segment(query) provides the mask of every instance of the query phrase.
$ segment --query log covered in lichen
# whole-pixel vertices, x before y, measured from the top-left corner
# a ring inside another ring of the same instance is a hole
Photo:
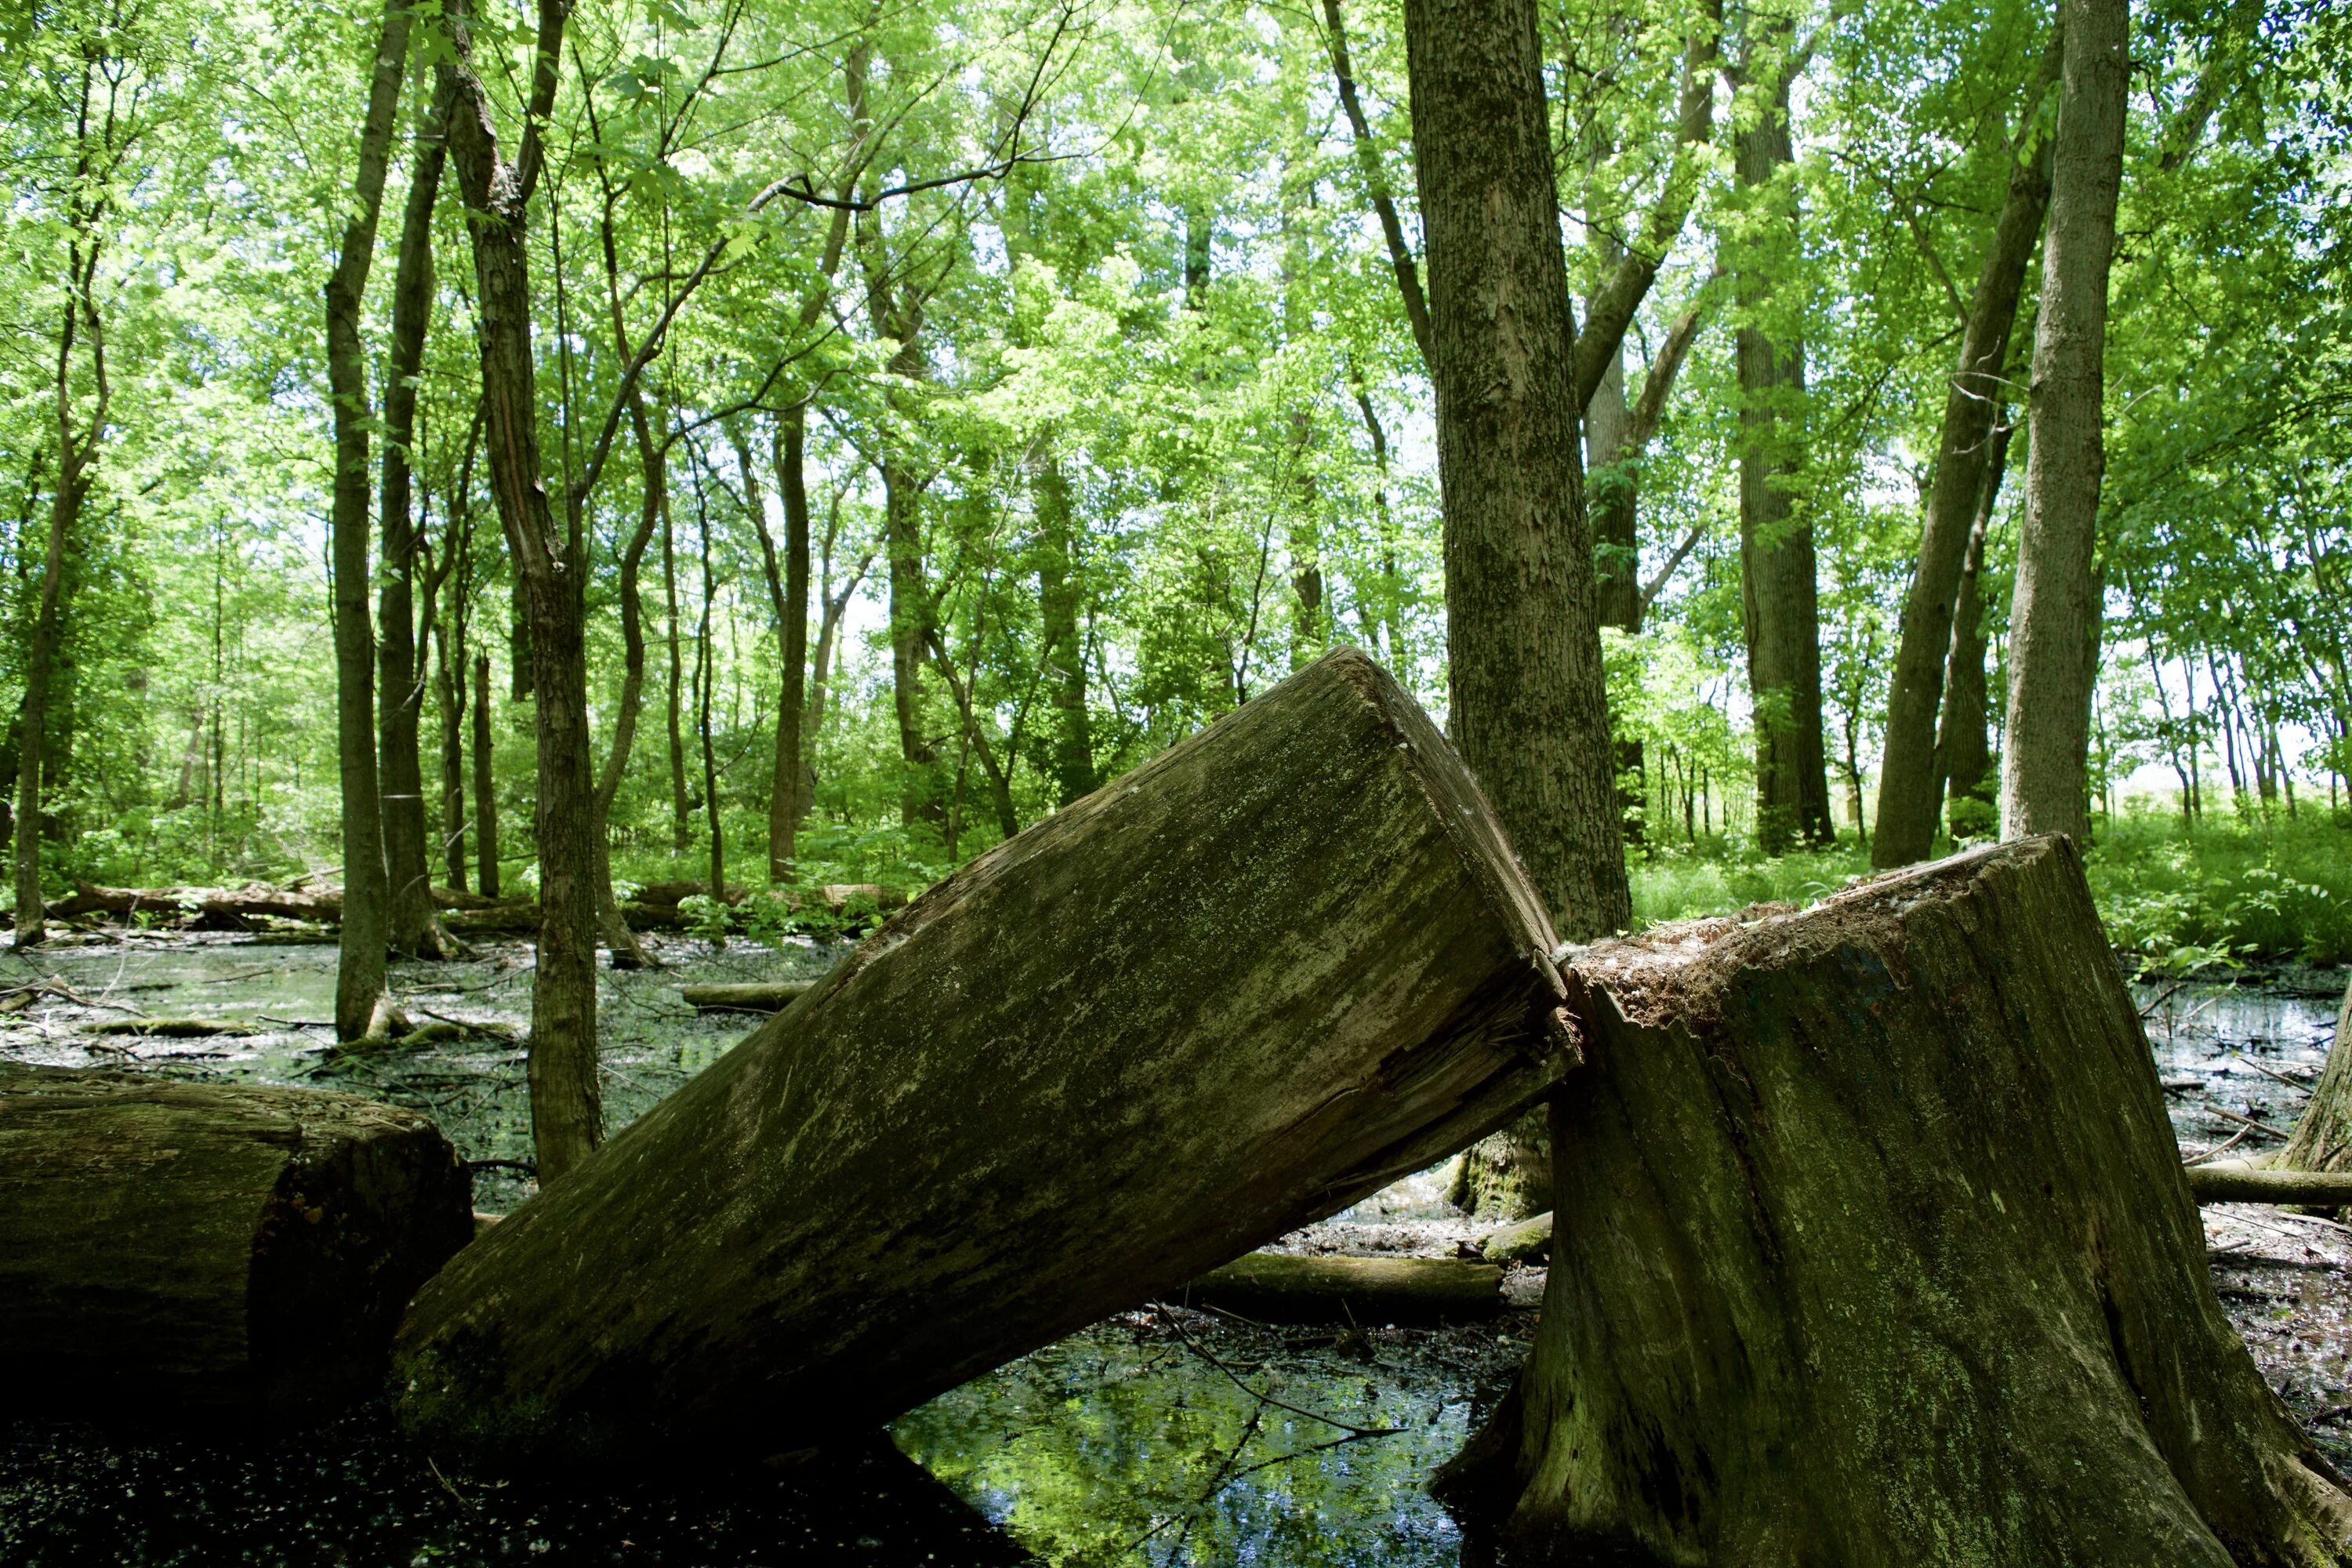
[[[402,1333],[400,1358],[411,1418],[519,1449],[756,1457],[861,1430],[1114,1310],[1148,1300],[1432,1163],[1500,1123],[1551,1087],[1570,1060],[1549,921],[1476,789],[1425,715],[1363,654],[1343,649],[961,869],[878,931],[797,1002],[483,1238],[421,1294]]]
[[[399,1314],[416,1288],[471,1237],[470,1177],[453,1148],[425,1117],[345,1095],[291,1089],[184,1083],[138,1073],[0,1068],[0,1340],[9,1353],[0,1407],[167,1422],[197,1417],[277,1418],[322,1413],[378,1388]]]

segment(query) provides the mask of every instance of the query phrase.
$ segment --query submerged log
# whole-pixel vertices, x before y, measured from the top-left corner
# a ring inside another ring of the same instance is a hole
[[[167,1421],[194,1416],[279,1417],[320,1414],[375,1391],[384,1370],[392,1332],[411,1294],[471,1237],[470,1177],[447,1140],[423,1116],[337,1093],[177,1082],[131,1073],[0,1068],[0,1339],[9,1353],[0,1407]]]
[[[480,1239],[422,1291],[400,1335],[399,1372],[410,1420],[507,1449],[745,1459],[862,1429],[1113,1311],[1157,1296],[1462,1147],[1546,1091],[1572,1060],[1548,920],[1476,788],[1429,721],[1369,658],[1341,649],[1139,769],[973,860],[869,938],[802,998]]]
[[[1807,911],[1685,923],[1585,951],[1572,970],[1589,1065],[1552,1109],[1557,1226],[1541,1325],[1518,1393],[1443,1478],[1443,1495],[1474,1527],[1498,1529],[1515,1561],[1764,1563],[2322,1564],[2352,1561],[2352,1500],[2269,1388],[2220,1310],[2150,1052],[2068,839],[2043,837],[1988,849],[1860,886]]]
[[[814,979],[781,982],[688,984],[678,987],[683,1000],[698,1011],[777,1012],[818,984]]]
[[[1503,1310],[1502,1268],[1487,1262],[1446,1258],[1297,1256],[1255,1251],[1193,1280],[1172,1299],[1180,1304],[1217,1309],[1267,1322],[1349,1322],[1362,1327],[1471,1321],[1493,1316]]]

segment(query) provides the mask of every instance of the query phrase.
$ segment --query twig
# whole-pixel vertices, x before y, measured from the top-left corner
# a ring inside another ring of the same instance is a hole
[[[2231,1058],[2243,1064],[2284,1085],[2298,1090],[2307,1090],[2312,1088],[2312,1084],[2294,1079],[2264,1066],[2242,1053],[2231,1053]]]
[[[2290,1140],[2291,1135],[2248,1117],[2226,1110],[2217,1106],[2208,1105],[2199,1108],[2206,1113],[2220,1117],[2283,1141]]]
[[[2214,1159],[2230,1150],[2247,1136],[2250,1130],[2242,1128],[2222,1143],[2183,1162],[2184,1166],[2194,1166]]]

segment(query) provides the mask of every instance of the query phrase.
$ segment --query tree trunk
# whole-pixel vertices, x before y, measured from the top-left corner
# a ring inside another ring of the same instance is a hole
[[[76,302],[68,301],[58,375],[61,462],[49,509],[37,615],[26,654],[26,688],[18,718],[15,850],[15,945],[22,950],[41,942],[45,935],[40,856],[43,837],[41,804],[49,712],[49,689],[59,641],[60,601],[68,564],[67,547],[74,533],[90,483],[100,426],[95,422],[79,441],[70,428],[69,366]]]
[[[667,508],[667,454],[653,428],[641,395],[633,391],[626,399],[629,421],[640,453],[642,479],[639,526],[625,546],[618,582],[624,643],[624,679],[614,719],[610,749],[596,784],[593,840],[599,932],[616,969],[643,969],[654,962],[624,920],[613,889],[609,817],[627,770],[643,701],[646,658],[640,584],[644,556]],[[618,346],[625,358],[631,351],[624,339]],[[616,334],[620,321],[616,293],[614,310]]]
[[[1640,622],[1637,501],[1630,470],[1625,437],[1631,413],[1625,392],[1622,343],[1610,358],[1593,397],[1585,409],[1585,454],[1596,558],[1596,594],[1600,624],[1636,631]]]
[[[676,578],[676,551],[671,510],[665,507],[661,516],[664,587],[667,620],[667,717],[670,770],[674,853],[682,858],[691,845],[690,814],[682,727],[682,685],[684,675]]]
[[[1964,828],[1979,837],[1990,829],[1991,793],[1986,780],[1991,764],[1988,742],[1987,637],[1983,622],[1983,570],[1988,534],[2004,477],[2011,428],[2004,420],[1991,434],[1992,450],[1981,500],[1971,531],[1957,597],[1936,752],[1937,785],[1952,805],[1951,829],[1957,837]],[[1988,816],[1982,824],[1964,823],[1964,801],[1981,802]]]
[[[2286,1147],[2274,1162],[2281,1168],[2295,1171],[2339,1173],[2352,1171],[2352,984],[2348,984],[2330,1050],[2319,1079]]]
[[[1563,933],[1581,938],[1629,925],[1631,907],[1618,816],[1580,458],[1565,269],[1542,82],[1538,18],[1533,0],[1409,0],[1405,14],[1418,185],[1426,244],[1444,522],[1451,731],[1465,762],[1485,788]]]
[[[669,1456],[759,1454],[836,1439],[1348,1205],[1500,1121],[1550,1086],[1572,1048],[1546,1030],[1558,999],[1545,916],[1471,780],[1412,701],[1360,651],[1343,648],[1094,795],[988,852],[929,891],[806,994],[462,1255],[420,1298],[404,1330],[401,1376],[413,1416],[501,1443]]]
[[[499,152],[490,100],[473,68],[469,29],[461,5],[447,13],[452,48],[436,65],[457,94],[448,148],[458,171],[476,266],[477,306],[490,478],[516,574],[523,586],[537,713],[537,837],[541,898],[528,1069],[538,1173],[543,1187],[562,1176],[601,1141],[601,1092],[596,1058],[597,817],[586,709],[584,540],[576,528],[557,525],[542,484],[525,229],[529,198],[541,162],[540,127],[554,91],[565,9],[560,0],[542,0],[531,110],[515,163]]]
[[[343,1095],[290,1089],[180,1083],[151,1075],[0,1066],[0,1320],[7,1322],[11,1368],[0,1405],[41,1413],[152,1421],[314,1415],[372,1395],[380,1385],[394,1329],[413,1291],[472,1237],[470,1176],[448,1142],[424,1116]]]
[[[417,389],[434,300],[433,216],[445,159],[447,120],[454,100],[448,84],[438,84],[415,134],[414,168],[396,254],[390,352],[383,385],[384,446],[379,508],[381,534],[378,612],[379,751],[383,840],[390,898],[389,946],[411,957],[453,957],[455,950],[438,926],[431,897],[427,835],[419,734],[425,684],[419,667],[412,581],[419,542],[412,514],[412,450]]]
[[[445,873],[449,887],[463,893],[468,881],[467,847],[467,831],[464,739],[468,694],[467,679],[467,600],[470,593],[470,523],[464,516],[465,498],[461,492],[452,496],[453,520],[447,546],[458,555],[452,580],[450,605],[438,628],[435,667],[436,698],[439,720],[442,844]]]
[[[775,465],[785,515],[786,541],[779,583],[782,592],[779,606],[781,665],[778,727],[773,756],[769,809],[771,883],[787,886],[795,879],[797,824],[807,813],[803,731],[807,695],[807,637],[810,604],[811,530],[805,471],[806,402],[795,401],[784,410],[775,450]]]
[[[2069,842],[2045,837],[1985,849],[1843,893],[1808,912],[1689,922],[1587,951],[1571,973],[1589,1065],[1553,1105],[1558,1207],[1542,1324],[1517,1393],[1444,1479],[1448,1502],[1530,1562],[2167,1564],[2338,1563],[2352,1560],[2352,1500],[2267,1386],[2212,1295],[2202,1237],[2147,1043]]]
[[[1815,545],[1811,509],[1796,506],[1794,489],[1803,473],[1805,378],[1802,340],[1791,324],[1769,333],[1752,321],[1737,331],[1736,357],[1740,395],[1739,496],[1743,616],[1756,744],[1756,836],[1760,846],[1776,854],[1798,842],[1828,843],[1835,837],[1829,805],[1822,702]],[[1783,173],[1793,161],[1789,112],[1791,70],[1782,68],[1763,100],[1761,119],[1735,137],[1735,174],[1748,199],[1770,208],[1772,223],[1794,229],[1798,215]],[[1736,279],[1739,302],[1749,312],[1790,311],[1771,300],[1776,288],[1759,258],[1744,256]]]
[[[398,0],[389,0],[378,41],[362,132],[353,205],[342,234],[339,258],[326,288],[327,342],[334,448],[330,530],[332,569],[345,917],[341,927],[334,1022],[339,1040],[386,1036],[395,1021],[387,986],[386,950],[391,935],[391,900],[381,816],[374,685],[374,639],[369,616],[370,412],[361,332],[362,305],[373,255],[396,109],[405,66],[411,10]]]
[[[2095,565],[2098,504],[2103,469],[2104,343],[2128,85],[2126,0],[2062,0],[2063,77],[2030,399],[2026,505],[2012,596],[2007,735],[2002,747],[2001,832],[2006,838],[2044,832],[2087,833],[2087,745],[2100,610]]]
[[[1033,479],[1038,531],[1038,568],[1043,651],[1055,722],[1052,753],[1057,806],[1066,806],[1097,787],[1087,701],[1087,661],[1078,616],[1081,591],[1073,575],[1076,536],[1068,482],[1056,454],[1049,445],[1041,454]]]
[[[481,896],[496,900],[500,892],[492,702],[491,662],[488,651],[477,652],[474,661],[474,700],[472,706],[472,784],[477,862],[477,887]]]
[[[702,764],[704,801],[708,822],[710,887],[718,897],[726,887],[724,834],[712,731],[712,701],[716,670],[711,623],[715,591],[709,519],[706,507],[697,507],[700,552],[701,603],[698,639],[697,724]]]
[[[2005,396],[2003,373],[2017,309],[2050,195],[2049,142],[2045,140],[2013,172],[1975,290],[1942,417],[1941,437],[1915,569],[1902,619],[1890,686],[1872,864],[1885,868],[1924,859],[1933,847],[1942,792],[1936,762],[1936,732],[1948,658],[1959,647],[1956,637],[1962,577],[1987,492],[1994,431]]]

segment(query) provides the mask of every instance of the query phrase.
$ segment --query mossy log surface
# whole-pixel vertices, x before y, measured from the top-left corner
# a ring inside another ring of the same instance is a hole
[[[325,1413],[379,1388],[397,1318],[415,1289],[471,1237],[470,1176],[454,1149],[426,1118],[346,1095],[288,1089],[188,1084],[137,1073],[0,1068],[0,1336],[10,1356],[0,1406],[137,1420],[282,1418]]]
[[[1361,652],[1341,650],[963,868],[873,934],[809,993],[470,1247],[417,1297],[397,1352],[409,1418],[508,1451],[747,1459],[858,1432],[1109,1312],[1154,1298],[1465,1145],[1543,1094],[1573,1060],[1548,920],[1475,785],[1423,713]]]
[[[1550,1211],[1496,1228],[1480,1238],[1479,1252],[1486,1261],[1498,1264],[1519,1263],[1543,1259],[1549,1255],[1553,1220]]]
[[[1502,1268],[1487,1262],[1444,1258],[1299,1256],[1255,1252],[1223,1266],[1189,1283],[1173,1300],[1179,1304],[1218,1309],[1266,1322],[1346,1322],[1362,1326],[1470,1321],[1490,1317],[1502,1310]]]
[[[1527,1563],[2183,1565],[2316,1564],[2352,1562],[2352,1500],[2266,1385],[2213,1296],[2199,1221],[2141,1025],[2100,927],[2071,841],[2042,837],[1861,885],[1811,910],[1687,923],[1585,951],[1571,969],[1588,1065],[1552,1109],[1557,1225],[1540,1330],[1519,1390],[1442,1480],[1444,1496],[1475,1525],[1498,1528],[1511,1560]]]
[[[2275,1165],[2260,1167],[2233,1162],[2188,1167],[2187,1175],[2190,1190],[2199,1203],[2252,1203],[2331,1208],[2352,1205],[2352,1171],[2316,1172],[2285,1169]]]

